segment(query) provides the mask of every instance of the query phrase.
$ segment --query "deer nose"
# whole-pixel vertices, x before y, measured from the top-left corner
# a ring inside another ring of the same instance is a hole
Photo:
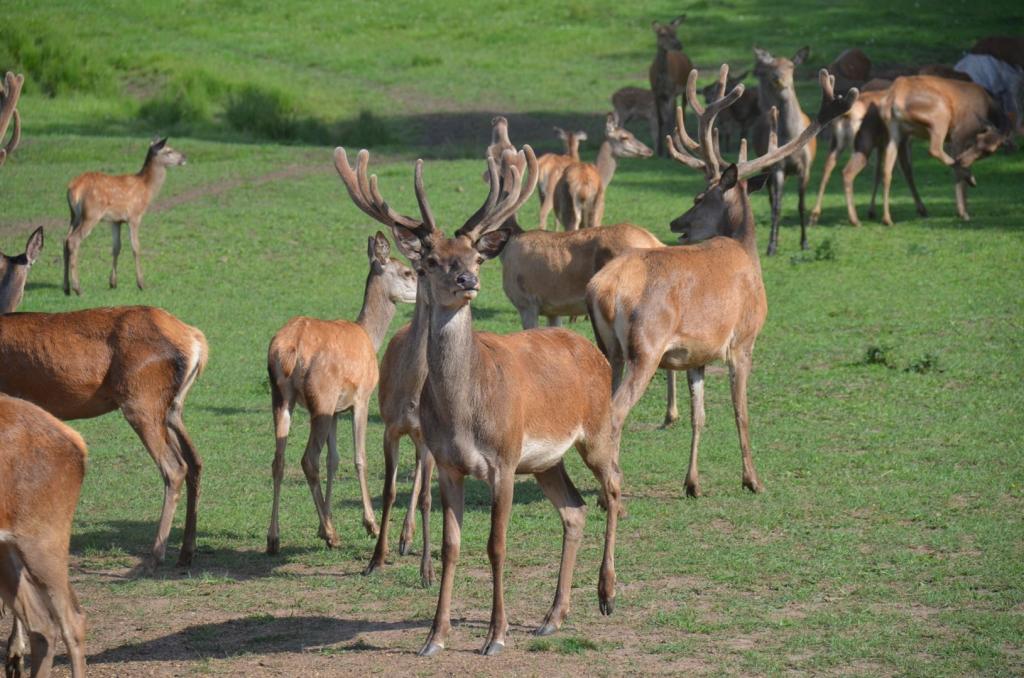
[[[479,280],[477,276],[471,273],[464,272],[457,275],[456,282],[462,289],[469,290],[473,290],[479,288]]]

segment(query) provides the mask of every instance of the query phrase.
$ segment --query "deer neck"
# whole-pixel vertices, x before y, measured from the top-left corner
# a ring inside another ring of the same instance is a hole
[[[767,107],[761,109],[767,111],[773,105],[777,107],[779,112],[779,142],[780,146],[800,134],[803,128],[802,110],[793,88],[788,87],[780,93],[768,95],[773,101],[769,102]],[[763,85],[758,91],[765,91],[766,89]]]
[[[757,247],[755,223],[749,197],[746,193],[746,189],[737,188],[733,190],[744,190],[743,198],[730,203],[727,216],[728,225],[731,232],[723,233],[741,244],[755,266],[759,277],[761,276],[761,266]]]
[[[396,311],[396,307],[389,297],[383,277],[371,271],[368,276],[365,288],[363,305],[357,318],[356,323],[362,327],[370,338],[376,352],[379,348]]]
[[[668,87],[668,51],[659,45],[657,48],[655,60],[655,94],[663,93],[667,93]]]
[[[603,187],[606,188],[612,179],[616,170],[617,162],[610,142],[606,141],[600,147],[596,163],[597,168],[601,181]]]
[[[8,264],[7,266],[0,268],[0,315],[14,312],[20,304],[27,278],[28,266]]]
[[[139,173],[139,175],[145,183],[149,192],[151,201],[158,194],[166,178],[167,171],[166,166],[157,162],[152,158],[148,158]]]
[[[466,421],[476,409],[472,388],[479,361],[479,350],[472,326],[472,316],[469,303],[455,309],[442,308],[437,305],[431,305],[427,351],[428,372],[427,385],[431,394],[435,411],[446,421],[452,424],[458,421]]]

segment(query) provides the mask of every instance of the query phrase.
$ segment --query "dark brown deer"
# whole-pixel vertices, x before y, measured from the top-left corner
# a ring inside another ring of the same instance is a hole
[[[479,266],[500,253],[510,235],[502,226],[530,196],[537,181],[536,157],[528,146],[520,154],[504,153],[501,168],[489,157],[490,192],[485,204],[449,239],[438,228],[422,187],[422,161],[417,161],[415,187],[421,214],[420,220],[395,213],[380,196],[375,177],[366,178],[368,153],[361,151],[355,169],[350,167],[343,148],[336,149],[336,163],[354,204],[390,228],[400,249],[425,278],[430,297],[430,318],[426,345],[428,369],[420,407],[423,432],[438,465],[444,516],[443,568],[439,602],[431,631],[420,655],[431,656],[444,648],[450,629],[451,594],[459,548],[464,499],[463,482],[467,474],[486,481],[492,488],[492,525],[488,548],[494,588],[490,629],[482,652],[496,655],[504,646],[508,627],[503,598],[505,539],[516,473],[533,473],[562,516],[564,532],[562,560],[555,600],[538,633],[554,633],[568,612],[572,573],[583,529],[584,505],[561,463],[566,448],[575,445],[600,482],[604,502],[608,505],[605,550],[599,585],[600,610],[611,613],[614,597],[614,547],[621,479],[617,464],[617,440],[612,435],[610,412],[610,374],[604,357],[581,336],[561,329],[532,330],[505,336],[474,332],[469,304],[479,291]],[[525,187],[518,166],[527,165],[530,179]]]
[[[828,66],[828,70],[835,78],[835,89],[840,92],[845,92],[852,87],[860,87],[871,79],[872,61],[860,48],[849,48],[840,53],[834,61]]]
[[[274,488],[272,513],[267,539],[267,553],[276,554],[280,549],[279,520],[280,491],[284,473],[284,458],[292,412],[297,402],[310,412],[310,435],[301,463],[320,521],[319,534],[331,549],[339,544],[331,514],[332,485],[339,463],[337,447],[337,418],[339,413],[351,410],[355,467],[361,490],[364,528],[375,537],[379,530],[374,515],[366,479],[366,450],[365,443],[370,401],[378,382],[377,353],[396,310],[396,303],[414,303],[416,298],[417,277],[413,270],[390,256],[390,245],[384,235],[379,232],[368,241],[370,269],[365,286],[363,306],[355,322],[340,320],[331,321],[302,316],[291,319],[272,339],[268,352],[268,370],[275,427],[276,447],[272,471]],[[326,489],[322,492],[319,471],[319,459],[325,442],[328,447]]]
[[[715,145],[714,125],[717,114],[742,96],[742,84],[705,109],[696,98],[696,73],[692,73],[687,88],[688,101],[699,117],[697,142],[686,133],[682,108],[677,108],[677,127],[683,147],[670,140],[673,157],[681,163],[704,174],[708,187],[695,198],[694,206],[670,224],[673,232],[680,233],[683,246],[628,251],[605,266],[588,284],[587,302],[597,341],[612,364],[614,390],[613,415],[616,433],[621,431],[626,418],[658,368],[687,371],[691,397],[692,438],[685,486],[688,496],[701,494],[697,464],[697,451],[704,422],[703,389],[705,365],[720,359],[729,365],[734,408],[743,462],[742,485],[755,493],[764,488],[753,466],[749,435],[746,386],[752,367],[754,345],[768,311],[748,193],[765,182],[760,174],[810,141],[823,125],[849,109],[849,99],[834,96],[830,79],[825,70],[821,71],[822,105],[815,122],[781,148],[775,126],[770,126],[766,154],[747,162],[745,141],[741,142],[739,163],[727,166]],[[719,81],[724,89],[727,66],[723,66]]]
[[[12,135],[8,142],[0,148],[0,167],[4,164],[7,158],[18,146],[21,136],[21,124],[20,115],[16,107],[20,96],[24,80],[24,75],[17,75],[8,71],[4,79],[4,84],[0,89],[0,142],[2,142],[9,126],[13,120],[13,128]]]
[[[79,246],[101,220],[112,224],[112,267],[109,282],[111,288],[117,287],[117,263],[121,248],[121,228],[124,223],[129,225],[131,247],[134,257],[137,287],[141,290],[144,286],[140,259],[139,230],[142,218],[161,189],[166,177],[166,167],[187,164],[185,155],[171,148],[165,137],[150,144],[143,167],[138,173],[116,176],[98,172],[84,173],[68,184],[67,199],[71,215],[69,232],[65,242],[64,259],[64,293],[70,295],[72,288],[76,294],[81,295],[77,263]]]
[[[720,138],[721,148],[731,149],[734,140],[738,145],[739,140],[748,136],[751,129],[761,114],[759,103],[759,87],[745,88],[741,97],[735,104],[721,111],[717,120],[717,128]],[[711,104],[723,95],[719,82],[714,82],[703,88],[702,93],[706,104]],[[745,79],[750,71],[744,71],[737,76],[730,76],[725,87],[726,92],[730,91]]]
[[[6,676],[22,676],[25,655],[31,652],[31,675],[44,677],[50,674],[59,635],[63,638],[70,661],[72,676],[80,678],[85,675],[85,618],[68,577],[69,547],[72,523],[85,472],[87,449],[81,437],[73,430],[42,409],[28,402],[0,394],[0,512],[0,602],[14,612],[14,623],[8,644],[5,671]]]
[[[665,136],[671,133],[674,122],[674,112],[680,94],[684,92],[688,76],[693,67],[689,58],[683,51],[683,46],[677,35],[678,26],[685,20],[686,15],[679,15],[666,25],[656,21],[652,22],[652,29],[656,36],[656,54],[649,69],[649,82],[655,98],[655,110],[657,117],[657,153],[661,156],[667,156],[668,152],[664,142]]]

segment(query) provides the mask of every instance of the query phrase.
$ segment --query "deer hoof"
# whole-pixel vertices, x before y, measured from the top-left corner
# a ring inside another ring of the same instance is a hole
[[[280,537],[267,537],[267,546],[266,551],[267,555],[275,555],[279,554],[280,550]]]
[[[554,634],[559,628],[552,622],[548,621],[534,631],[533,635],[540,637],[547,636]]]
[[[382,567],[384,561],[383,558],[379,558],[374,557],[368,564],[364,569],[362,573],[365,576],[371,575],[374,571],[381,567]]]
[[[758,494],[763,492],[764,488],[762,484],[756,479],[743,479],[743,487],[753,493]]]
[[[401,556],[409,555],[410,551],[410,540],[403,535],[400,539],[398,549]]]
[[[430,657],[434,656],[444,649],[444,645],[429,639],[425,646],[418,652],[418,656],[423,657]]]
[[[489,641],[480,652],[485,656],[495,656],[501,653],[506,645],[502,642],[496,641]]]
[[[9,654],[6,659],[5,664],[5,674],[6,678],[19,678],[24,675],[25,666],[24,665],[24,657],[19,654]]]
[[[927,208],[926,210],[925,206],[922,205],[917,208],[917,213],[922,217],[927,217],[928,215]]]
[[[364,527],[366,531],[368,536],[376,538],[379,534],[379,528],[376,522],[370,521],[364,521]]]
[[[112,275],[109,280],[109,286],[112,290],[117,288],[117,277]]]
[[[434,579],[434,572],[432,564],[428,559],[426,566],[421,566],[421,586],[424,588],[429,588],[433,585]]]
[[[599,606],[601,614],[605,616],[611,616],[614,610],[614,598],[608,598],[606,599],[601,599],[599,602]]]
[[[687,497],[698,498],[702,496],[702,492],[698,483],[686,483],[685,489]]]

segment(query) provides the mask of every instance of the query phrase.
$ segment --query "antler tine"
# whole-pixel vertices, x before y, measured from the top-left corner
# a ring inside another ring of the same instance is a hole
[[[503,156],[503,166],[511,175],[510,182],[511,186],[504,193],[503,197],[489,214],[485,215],[475,230],[472,237],[477,238],[500,227],[506,220],[512,217],[531,196],[536,186],[539,176],[537,165],[537,159],[531,146],[525,144],[519,154],[513,154],[507,151]],[[529,177],[524,185],[524,173],[520,171],[519,166],[524,158]]]
[[[436,222],[428,201],[424,187],[423,178],[423,159],[418,159],[415,166],[414,177],[414,185],[416,197],[425,228],[431,231],[437,230]]]
[[[740,143],[738,155],[737,164],[741,164],[747,161],[747,138],[741,138]]]
[[[14,123],[12,137],[0,151],[0,165],[4,162],[7,156],[14,151],[20,142],[21,134],[21,126],[20,115],[16,108],[24,80],[24,75],[16,75],[11,72],[7,72],[4,79],[4,86],[0,88],[0,140],[2,140],[12,119]]]
[[[739,178],[743,179],[757,174],[791,154],[806,144],[819,133],[822,127],[837,117],[846,113],[860,94],[854,87],[844,96],[836,96],[834,92],[834,79],[825,68],[819,72],[819,82],[822,89],[822,103],[815,120],[796,137],[781,147],[777,147],[777,132],[771,133],[769,140],[769,150],[763,155],[749,162],[738,163]],[[777,110],[771,116],[770,122],[773,129],[777,129]]]
[[[425,223],[397,213],[390,208],[379,193],[376,174],[367,179],[369,152],[363,148],[357,155],[356,169],[351,168],[344,147],[336,147],[334,155],[335,166],[354,204],[367,214],[379,222],[390,227],[399,226],[420,234],[434,230],[430,227],[424,228]]]
[[[696,93],[696,84],[698,76],[698,71],[694,67],[688,75],[686,90],[686,95],[688,103],[694,111],[696,115],[701,116],[704,112],[704,106],[699,100]]]
[[[678,145],[679,142],[671,135],[666,136],[667,147],[671,156],[678,162],[698,171],[706,171],[707,167],[704,161],[691,155]]]
[[[685,128],[685,117],[683,109],[681,106],[676,106],[676,125],[680,138],[687,149],[691,151],[698,151],[700,147],[700,144],[693,140],[688,134]]]
[[[455,237],[465,235],[472,238],[472,234],[477,226],[486,215],[493,210],[498,198],[501,181],[497,162],[489,153],[486,157],[487,169],[484,174],[489,184],[489,191],[488,196],[484,203],[455,233]]]

